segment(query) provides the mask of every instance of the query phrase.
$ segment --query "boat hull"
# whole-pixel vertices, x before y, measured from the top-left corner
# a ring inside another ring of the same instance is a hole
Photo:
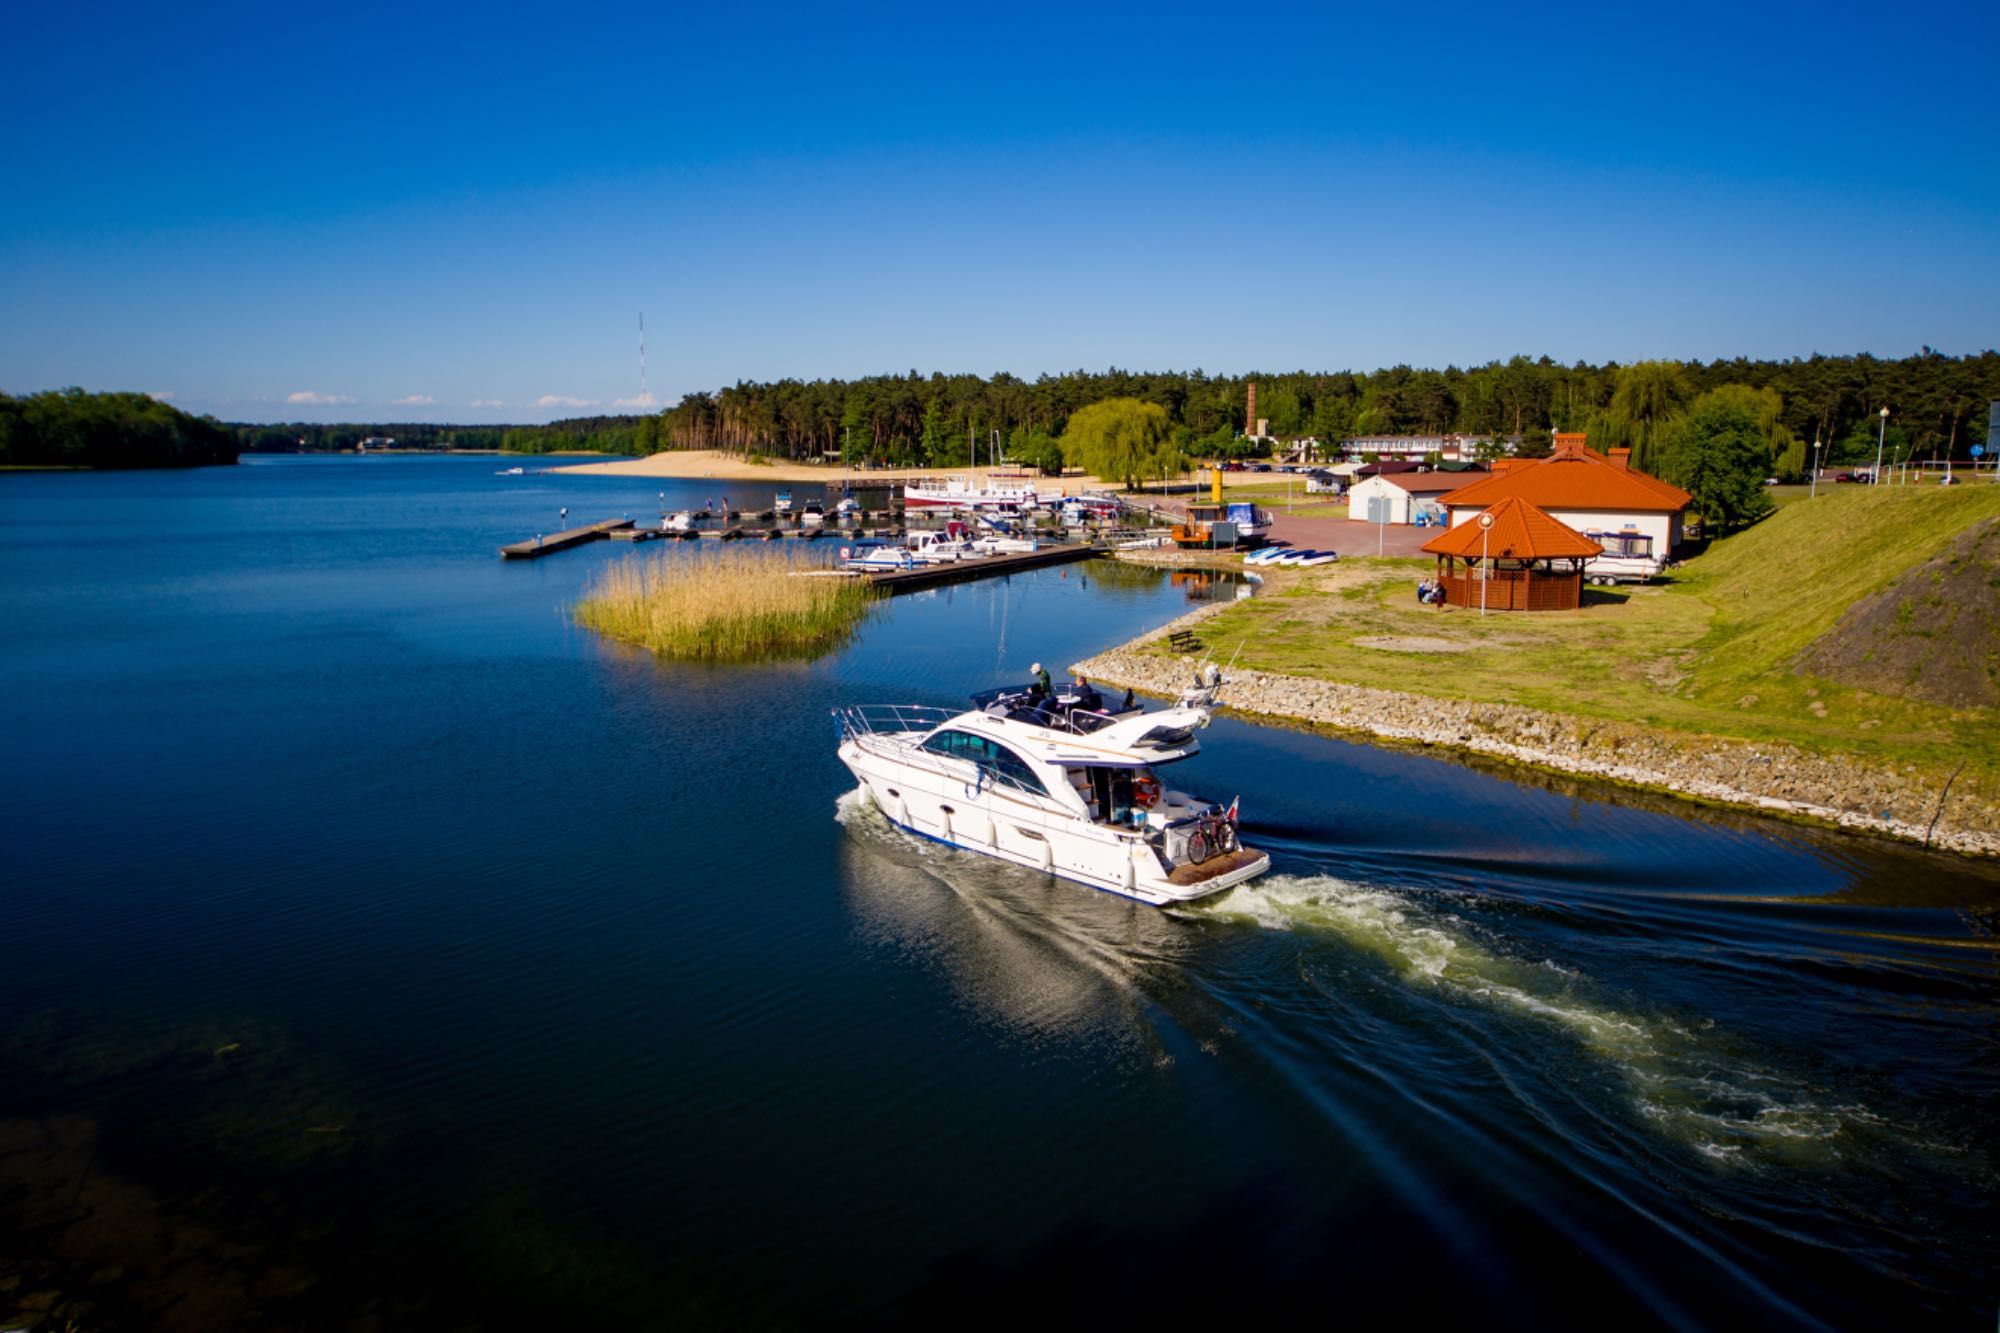
[[[941,775],[891,764],[847,741],[840,747],[839,756],[859,781],[866,796],[896,827],[925,838],[1159,907],[1197,901],[1252,879],[1269,869],[1269,855],[1246,850],[1203,867],[1180,867],[1171,875],[1143,836],[1098,824],[1089,824],[1000,789],[953,782]]]

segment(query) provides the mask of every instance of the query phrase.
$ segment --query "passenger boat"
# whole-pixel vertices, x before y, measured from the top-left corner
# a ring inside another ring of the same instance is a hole
[[[1010,687],[976,694],[963,712],[912,705],[854,706],[833,710],[841,735],[837,754],[889,821],[909,832],[1156,906],[1188,902],[1240,885],[1269,869],[1269,855],[1240,846],[1236,801],[1227,808],[1164,785],[1156,770],[1199,753],[1195,733],[1210,722],[1224,680],[1211,663],[1173,706],[1150,713],[1126,703],[1111,708],[1088,687],[1042,695],[1032,687]]]
[[[1043,502],[1030,474],[996,473],[988,476],[982,484],[965,477],[914,480],[904,488],[905,509],[943,508],[1012,511],[1036,508]]]

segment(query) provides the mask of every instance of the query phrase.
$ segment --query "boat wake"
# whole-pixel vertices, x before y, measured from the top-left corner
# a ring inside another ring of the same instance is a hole
[[[1177,912],[1186,918],[1252,923],[1262,928],[1335,938],[1386,963],[1412,993],[1433,1003],[1500,1014],[1571,1038],[1567,1049],[1521,1043],[1542,1063],[1575,1064],[1578,1056],[1619,1073],[1631,1104],[1656,1132],[1720,1164],[1777,1156],[1795,1164],[1813,1159],[1838,1160],[1849,1150],[1895,1130],[1870,1108],[1778,1069],[1734,1043],[1708,1020],[1655,1012],[1609,1000],[1584,974],[1553,959],[1530,960],[1510,955],[1503,945],[1483,943],[1470,923],[1417,895],[1326,876],[1274,875]],[[1589,1069],[1556,1069],[1558,1075],[1589,1075]]]

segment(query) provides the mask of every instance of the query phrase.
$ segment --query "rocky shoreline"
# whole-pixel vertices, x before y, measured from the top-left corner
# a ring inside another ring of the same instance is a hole
[[[1471,753],[1489,758],[1882,835],[1970,855],[2000,856],[2000,811],[1970,792],[1901,769],[1824,755],[1792,746],[1670,733],[1633,723],[1585,718],[1511,705],[1469,702],[1265,672],[1233,671],[1222,700],[1233,711],[1399,742]],[[1172,632],[1193,627],[1223,607],[1214,605],[1195,609],[1138,638],[1074,666],[1094,682],[1172,698],[1189,682],[1189,663],[1152,650]]]

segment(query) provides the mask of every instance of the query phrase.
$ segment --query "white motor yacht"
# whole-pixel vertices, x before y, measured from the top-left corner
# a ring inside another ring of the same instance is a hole
[[[989,553],[975,547],[961,523],[949,523],[945,532],[921,531],[910,534],[906,544],[916,561],[923,564],[935,564],[982,558]]]
[[[913,552],[901,545],[892,545],[876,539],[869,539],[842,546],[839,553],[844,568],[851,571],[872,572],[893,572],[910,570],[917,567],[917,561]]]
[[[673,532],[686,532],[696,530],[696,520],[694,514],[688,510],[679,510],[663,516],[661,524],[662,531]]]
[[[800,522],[805,525],[816,525],[823,524],[825,520],[823,505],[818,500],[806,500],[800,518]]]
[[[1240,846],[1235,802],[1228,809],[1164,785],[1156,770],[1199,753],[1195,732],[1209,723],[1223,679],[1212,664],[1174,706],[1150,713],[1125,703],[1108,708],[1089,687],[1043,695],[1027,686],[976,694],[965,712],[911,705],[850,707],[834,710],[841,734],[838,753],[874,804],[897,826],[920,835],[1157,906],[1192,901],[1243,883],[1269,869],[1269,856]]]
[[[773,503],[773,511],[775,515],[781,518],[790,516],[793,511],[793,500],[790,492],[785,491],[776,493]]]

